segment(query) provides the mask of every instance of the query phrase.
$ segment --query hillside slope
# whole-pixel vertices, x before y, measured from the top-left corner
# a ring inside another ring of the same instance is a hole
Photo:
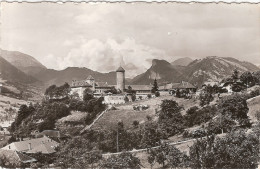
[[[10,63],[17,68],[27,74],[32,75],[42,70],[47,69],[47,68],[34,58],[32,56],[16,51],[9,51],[0,49],[0,56],[1,56]]]
[[[110,84],[116,84],[116,72],[102,73],[91,70],[87,68],[69,67],[63,70],[57,70],[49,69],[43,70],[34,75],[34,77],[41,81],[45,83],[45,86],[48,86],[53,84],[60,85],[64,84],[66,82],[70,84],[71,84],[72,80],[81,80],[85,79],[90,75],[92,75],[95,79],[95,81],[100,82],[107,82]]]
[[[27,84],[36,82],[38,81],[34,78],[26,74],[11,64],[6,60],[4,58],[0,56],[0,77],[5,80],[12,82],[18,82]]]
[[[213,57],[208,57],[198,60],[196,60],[189,64],[183,73],[183,74],[188,81],[199,86],[205,82],[206,81],[218,81],[228,76],[232,75],[234,69],[238,69],[240,73],[247,71],[258,71],[259,69],[258,67],[248,62],[242,62],[236,59],[232,58],[226,58],[211,56]]]

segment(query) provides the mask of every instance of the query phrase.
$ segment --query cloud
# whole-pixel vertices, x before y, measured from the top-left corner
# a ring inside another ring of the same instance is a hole
[[[72,48],[64,58],[58,58],[58,63],[53,62],[54,66],[58,65],[59,69],[63,69],[67,67],[71,67],[75,66],[82,67],[86,67],[96,71],[103,72],[115,71],[120,65],[124,66],[127,71],[125,76],[132,77],[138,74],[142,73],[152,65],[149,59],[159,58],[165,55],[164,51],[158,50],[142,44],[138,44],[135,40],[130,38],[125,38],[121,43],[116,41],[115,39],[107,39],[106,41],[102,41],[97,39],[92,39],[87,41],[83,41],[80,38],[76,43],[82,42],[76,47]],[[51,60],[55,60],[53,55],[48,55],[41,63],[47,63]]]

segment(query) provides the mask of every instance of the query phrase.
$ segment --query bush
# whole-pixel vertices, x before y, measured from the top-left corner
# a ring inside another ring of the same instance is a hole
[[[135,120],[134,122],[133,120],[133,124],[134,128],[137,128],[139,124],[139,121]]]
[[[108,158],[109,159],[104,159],[101,164],[101,168],[113,168],[117,169],[122,168],[134,168],[136,169],[141,168],[141,163],[139,159],[131,154],[132,153],[124,152],[116,156],[114,155]]]
[[[159,97],[160,96],[160,92],[156,91],[155,93],[155,97]]]
[[[124,100],[126,103],[130,101],[129,100],[127,96],[126,97],[125,95]]]
[[[146,96],[150,99],[152,97],[151,94],[149,94]]]
[[[205,92],[207,93],[201,93],[199,97],[200,101],[200,106],[210,105],[208,104],[214,100],[214,99],[213,95],[211,93]]]
[[[133,102],[136,100],[136,95],[134,94],[133,93],[131,97]]]

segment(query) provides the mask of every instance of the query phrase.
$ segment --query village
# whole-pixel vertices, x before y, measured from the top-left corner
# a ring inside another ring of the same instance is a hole
[[[0,168],[56,168],[139,169],[143,168],[160,169],[169,168],[208,169],[236,169],[243,168],[253,169],[260,168],[260,37],[259,26],[260,6],[256,3],[200,3],[156,2],[146,3],[138,2],[130,3],[80,2],[76,3],[63,1],[57,3],[43,2],[39,3],[1,2],[0,87]]]
[[[177,101],[181,99],[184,99],[183,103],[191,104],[187,100],[192,100],[193,104],[196,104],[198,99],[199,101],[203,96],[206,101],[205,105],[216,99],[220,99],[224,96],[231,95],[235,92],[239,92],[252,86],[251,81],[245,85],[238,77],[238,70],[233,70],[236,77],[234,80],[229,80],[225,82],[205,82],[200,88],[188,82],[181,81],[180,83],[166,83],[159,85],[156,79],[154,79],[154,84],[140,85],[125,85],[125,70],[120,66],[116,71],[116,85],[110,85],[106,82],[96,82],[94,77],[90,75],[84,80],[79,81],[73,80],[68,90],[64,90],[63,92],[55,93],[50,92],[45,94],[45,99],[46,99],[52,102],[61,102],[68,97],[76,97],[80,100],[86,99],[86,93],[90,97],[99,99],[102,98],[102,104],[107,105],[104,111],[97,113],[88,125],[80,127],[81,129],[81,134],[90,131],[98,125],[99,121],[108,120],[105,117],[110,115],[112,109],[124,111],[128,111],[130,110],[119,108],[125,105],[129,106],[130,104],[132,110],[142,113],[142,111],[154,112],[146,114],[152,117],[155,112],[162,108],[157,104],[164,99],[173,98]],[[10,132],[11,123],[17,120],[17,114],[7,121],[1,121],[0,142],[2,147],[0,150],[0,158],[10,166],[32,166],[39,163],[38,154],[51,157],[52,155],[57,153],[59,145],[69,140],[71,136],[64,132],[54,128],[54,130],[32,130],[28,136],[21,133],[14,132]],[[208,98],[209,90],[215,91],[215,96],[210,94],[212,98]],[[41,123],[43,119],[39,119],[36,123],[37,124]],[[157,100],[156,104],[152,104],[153,100]],[[53,164],[48,164],[49,167],[56,166]],[[257,85],[255,81],[253,85]],[[27,103],[28,107],[31,103]],[[140,122],[136,121],[137,125]]]

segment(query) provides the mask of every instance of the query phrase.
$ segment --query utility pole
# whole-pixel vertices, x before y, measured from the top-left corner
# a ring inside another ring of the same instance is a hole
[[[119,126],[117,126],[117,152],[119,152]]]

